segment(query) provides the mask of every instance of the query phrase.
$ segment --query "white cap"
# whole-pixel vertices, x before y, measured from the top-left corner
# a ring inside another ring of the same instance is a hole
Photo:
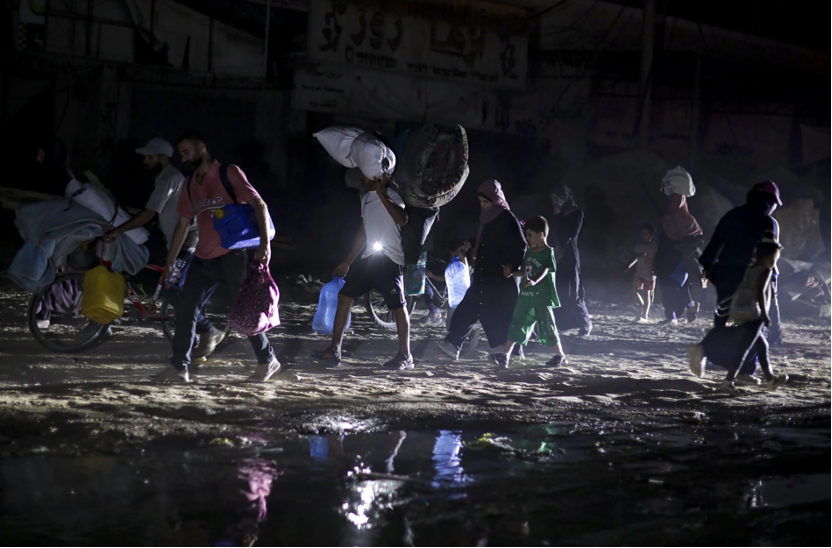
[[[395,169],[396,159],[394,152],[390,149],[379,139],[369,132],[364,132],[355,138],[350,147],[349,159],[359,168],[363,175],[369,179],[380,179],[384,173],[392,174]]]
[[[164,155],[170,157],[174,154],[174,150],[171,144],[166,140],[162,138],[155,138],[151,140],[143,147],[135,149],[136,153],[146,156],[153,155]]]

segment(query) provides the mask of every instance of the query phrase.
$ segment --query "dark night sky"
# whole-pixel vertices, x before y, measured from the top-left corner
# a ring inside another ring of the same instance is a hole
[[[830,49],[830,4],[823,2],[790,2],[739,0],[656,0],[656,11],[658,15],[665,13],[670,16],[693,20],[705,24],[755,35],[809,48],[814,50],[828,53]],[[643,0],[608,0],[614,3],[639,8],[643,6]]]

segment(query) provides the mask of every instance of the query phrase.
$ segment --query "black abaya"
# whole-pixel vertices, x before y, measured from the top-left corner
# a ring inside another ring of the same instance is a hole
[[[585,292],[581,277],[580,255],[578,247],[578,240],[584,217],[583,211],[573,206],[565,209],[553,217],[552,224],[550,231],[554,233],[553,242],[563,251],[557,262],[557,269],[555,278],[560,307],[554,310],[556,324],[561,331],[578,328],[588,332],[592,326],[585,302]]]
[[[525,252],[526,244],[520,224],[514,215],[509,211],[503,211],[496,219],[484,225],[474,264],[474,271],[471,285],[452,317],[448,334],[444,340],[459,349],[477,321],[481,322],[491,348],[504,345],[519,291],[518,280],[513,277],[506,278],[503,274],[502,265],[509,264],[515,269],[519,269]]]

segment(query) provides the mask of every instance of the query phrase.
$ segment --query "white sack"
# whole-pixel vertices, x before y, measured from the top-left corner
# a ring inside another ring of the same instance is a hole
[[[64,194],[84,207],[93,211],[98,214],[108,222],[112,220],[115,212],[116,216],[112,224],[116,227],[131,219],[131,215],[119,206],[116,214],[116,204],[103,187],[95,184],[82,183],[74,179],[68,183]],[[148,238],[149,232],[142,227],[124,233],[137,244],[143,244]]]
[[[330,155],[334,159],[344,166],[350,168],[358,167],[357,165],[350,157],[350,149],[353,141],[365,131],[352,127],[330,127],[313,134],[313,135]]]
[[[679,194],[688,197],[695,195],[695,187],[690,174],[682,166],[678,166],[669,170],[662,180],[662,190],[668,197],[672,194]]]
[[[396,163],[396,158],[394,152],[383,143],[383,142],[370,132],[365,132],[354,139],[350,147],[349,157],[366,177],[372,180],[381,178],[384,173],[392,174],[395,169]]]

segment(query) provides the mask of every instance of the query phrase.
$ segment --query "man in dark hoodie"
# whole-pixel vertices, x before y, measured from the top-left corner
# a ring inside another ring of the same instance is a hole
[[[713,283],[717,292],[717,308],[715,312],[714,324],[718,327],[725,327],[730,300],[740,283],[756,246],[767,231],[772,231],[779,242],[779,226],[772,214],[778,206],[782,206],[779,189],[775,183],[770,180],[754,185],[747,195],[747,203],[726,213],[719,222],[710,241],[698,260],[704,269],[703,277]],[[767,337],[771,344],[779,344],[781,340],[779,313],[776,296],[776,268],[772,283],[775,290],[775,297],[772,301],[771,312],[772,325]],[[756,369],[756,355],[750,356],[740,371],[741,381],[755,382],[751,377]]]

